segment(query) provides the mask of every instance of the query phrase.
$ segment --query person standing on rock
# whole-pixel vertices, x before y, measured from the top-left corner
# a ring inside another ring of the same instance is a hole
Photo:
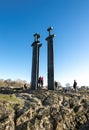
[[[55,82],[55,87],[56,91],[58,87],[58,82],[56,80]]]
[[[41,86],[41,75],[38,80],[38,88],[42,87]]]
[[[77,83],[75,79],[74,82],[73,87],[76,93],[77,86]]]
[[[41,88],[43,88],[43,85],[44,79],[45,78],[41,77]]]

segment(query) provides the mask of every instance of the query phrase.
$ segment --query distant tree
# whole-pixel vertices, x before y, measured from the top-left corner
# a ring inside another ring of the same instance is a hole
[[[2,79],[0,79],[0,87],[3,87],[4,83],[4,80]]]
[[[59,82],[58,81],[58,86],[59,88],[62,87],[61,83]]]
[[[25,83],[28,88],[30,87],[30,83],[26,83],[28,82],[25,80],[18,79],[14,81],[13,81],[10,79],[5,79],[7,80],[1,79],[0,80],[0,87],[12,87],[10,86],[17,87],[24,87],[24,85]]]
[[[67,87],[71,87],[70,83],[66,83],[65,86]]]
[[[5,86],[7,87],[11,86],[11,84],[12,80],[10,79],[6,79],[8,80],[4,80]]]

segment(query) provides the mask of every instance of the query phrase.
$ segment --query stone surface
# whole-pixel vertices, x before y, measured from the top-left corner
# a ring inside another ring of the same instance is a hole
[[[89,90],[85,91],[80,91],[76,93],[72,92],[66,93],[62,91],[42,90],[36,90],[34,91],[30,90],[26,91],[28,92],[24,91],[15,93],[13,98],[13,94],[8,95],[10,96],[10,100],[8,97],[8,101],[5,96],[5,94],[0,94],[0,130],[88,130],[89,128]],[[5,97],[6,98],[2,98],[2,95]]]

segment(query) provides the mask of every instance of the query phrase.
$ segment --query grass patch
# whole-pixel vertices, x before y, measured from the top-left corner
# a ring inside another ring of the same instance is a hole
[[[19,104],[19,109],[23,107],[24,106],[24,102],[21,98],[20,100],[18,97],[17,98],[15,94],[0,94],[0,105],[2,103],[6,105],[8,105],[6,106],[13,109],[16,104]]]

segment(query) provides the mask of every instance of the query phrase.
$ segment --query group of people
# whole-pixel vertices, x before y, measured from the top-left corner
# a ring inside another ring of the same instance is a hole
[[[44,78],[45,77],[41,76],[38,78],[38,88],[43,88]],[[74,80],[73,87],[73,88],[75,91],[76,93],[77,89],[77,84],[76,80]],[[55,88],[59,87],[58,86],[58,82],[55,81]],[[25,90],[27,86],[26,87],[26,83],[24,86]]]
[[[44,79],[42,75],[42,77],[40,76],[38,80],[38,88],[43,88]]]
[[[77,92],[77,83],[75,79],[73,85],[74,86],[72,86],[75,92]],[[56,89],[58,89],[58,85],[59,86],[57,81],[54,82],[55,88]],[[64,90],[65,92],[69,92],[69,88],[67,86]]]

